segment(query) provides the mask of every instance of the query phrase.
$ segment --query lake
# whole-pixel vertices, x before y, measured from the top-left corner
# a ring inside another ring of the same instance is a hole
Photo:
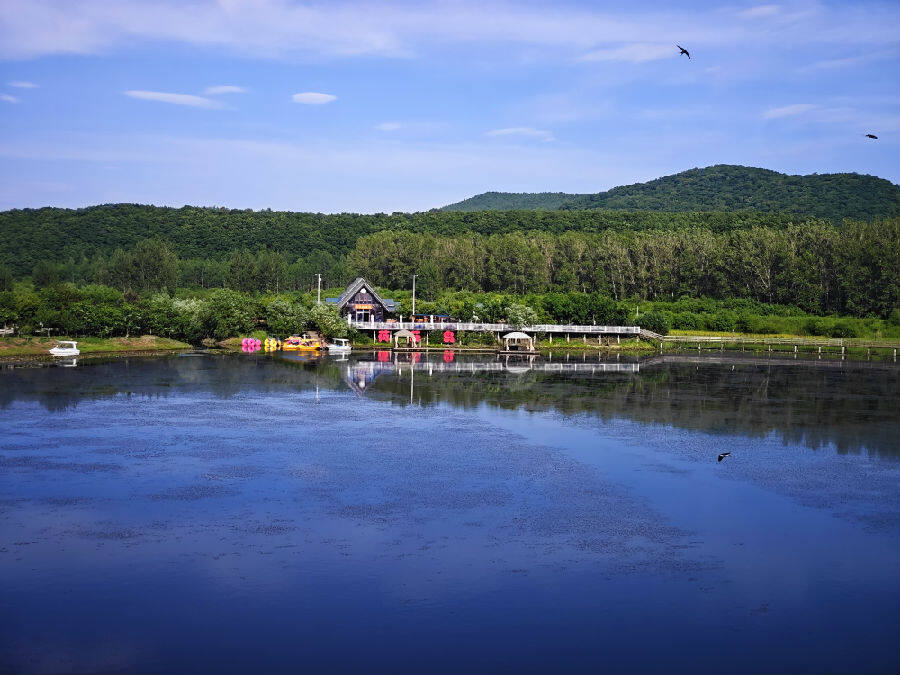
[[[193,354],[77,361],[75,366],[0,368],[0,672],[597,673],[896,673],[900,667],[900,367],[894,363],[727,356],[656,356],[640,360],[592,355],[516,357],[372,352],[340,360],[328,357]]]

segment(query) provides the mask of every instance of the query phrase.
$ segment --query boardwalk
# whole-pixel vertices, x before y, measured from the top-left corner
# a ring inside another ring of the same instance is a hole
[[[527,333],[564,334],[602,336],[617,336],[638,337],[641,333],[641,328],[637,326],[564,325],[552,324],[539,324],[522,327],[514,327],[504,323],[442,322],[366,322],[348,321],[349,325],[359,330],[374,331],[386,330],[393,331],[404,329],[409,330],[432,331],[466,331],[500,333],[504,333],[517,330]]]

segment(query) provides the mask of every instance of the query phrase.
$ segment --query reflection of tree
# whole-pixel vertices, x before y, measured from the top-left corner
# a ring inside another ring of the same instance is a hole
[[[835,369],[790,362],[772,364],[709,361],[698,363],[659,362],[651,366],[642,365],[640,373],[565,373],[536,371],[446,372],[416,378],[415,400],[425,407],[445,402],[464,409],[487,405],[505,409],[552,410],[565,414],[588,414],[602,419],[619,418],[714,433],[736,433],[760,436],[776,432],[786,441],[817,448],[833,442],[841,453],[867,448],[883,456],[900,458],[900,423],[895,412],[900,387],[900,370],[889,365],[878,369],[851,363]],[[365,390],[368,397],[407,406],[409,399],[408,376],[401,377],[387,362],[354,360],[340,363],[327,358],[303,360],[263,356],[208,355],[197,357],[130,358],[79,362],[78,368],[16,368],[0,371],[0,410],[18,401],[36,401],[50,411],[64,410],[83,400],[96,400],[124,394],[146,397],[209,393],[224,400],[239,393],[281,394],[319,387],[346,391],[347,371],[365,366]],[[422,356],[422,362],[444,363],[441,354]],[[412,354],[402,356],[408,370]],[[471,356],[460,355],[457,360],[471,360]]]

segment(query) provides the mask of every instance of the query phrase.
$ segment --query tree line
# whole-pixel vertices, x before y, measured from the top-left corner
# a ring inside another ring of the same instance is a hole
[[[744,298],[766,303],[794,305],[809,313],[887,317],[900,303],[900,218],[865,222],[848,222],[839,227],[820,222],[782,228],[754,227],[720,232],[702,227],[667,230],[545,233],[537,232],[486,235],[472,234],[445,236],[404,231],[384,231],[362,237],[348,257],[348,267],[376,284],[390,288],[405,288],[414,273],[418,274],[417,287],[425,299],[450,289],[521,294],[572,291],[601,294],[617,301],[634,297],[649,300],[670,300],[683,297]]]
[[[338,260],[352,250],[361,237],[382,231],[402,231],[439,236],[462,236],[468,233],[484,235],[537,231],[558,235],[568,231],[600,233],[609,230],[671,230],[700,227],[719,232],[762,226],[779,229],[807,222],[808,218],[778,214],[744,213],[673,213],[622,211],[510,211],[397,213],[391,214],[324,214],[189,207],[175,208],[125,204],[116,204],[77,209],[46,208],[0,211],[0,266],[7,266],[17,279],[31,274],[37,264],[47,262],[77,270],[112,255],[118,248],[128,252],[144,239],[164,240],[181,260],[223,263],[235,250],[268,250],[282,253],[289,263],[329,256]],[[208,270],[198,269],[198,278],[216,269],[213,264]]]

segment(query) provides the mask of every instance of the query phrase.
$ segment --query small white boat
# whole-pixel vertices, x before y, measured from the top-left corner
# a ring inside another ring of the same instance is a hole
[[[337,338],[327,344],[329,353],[348,353],[352,350],[348,339]]]
[[[59,341],[57,345],[48,351],[54,356],[65,357],[70,357],[79,355],[80,351],[77,347],[77,342],[73,341]]]

